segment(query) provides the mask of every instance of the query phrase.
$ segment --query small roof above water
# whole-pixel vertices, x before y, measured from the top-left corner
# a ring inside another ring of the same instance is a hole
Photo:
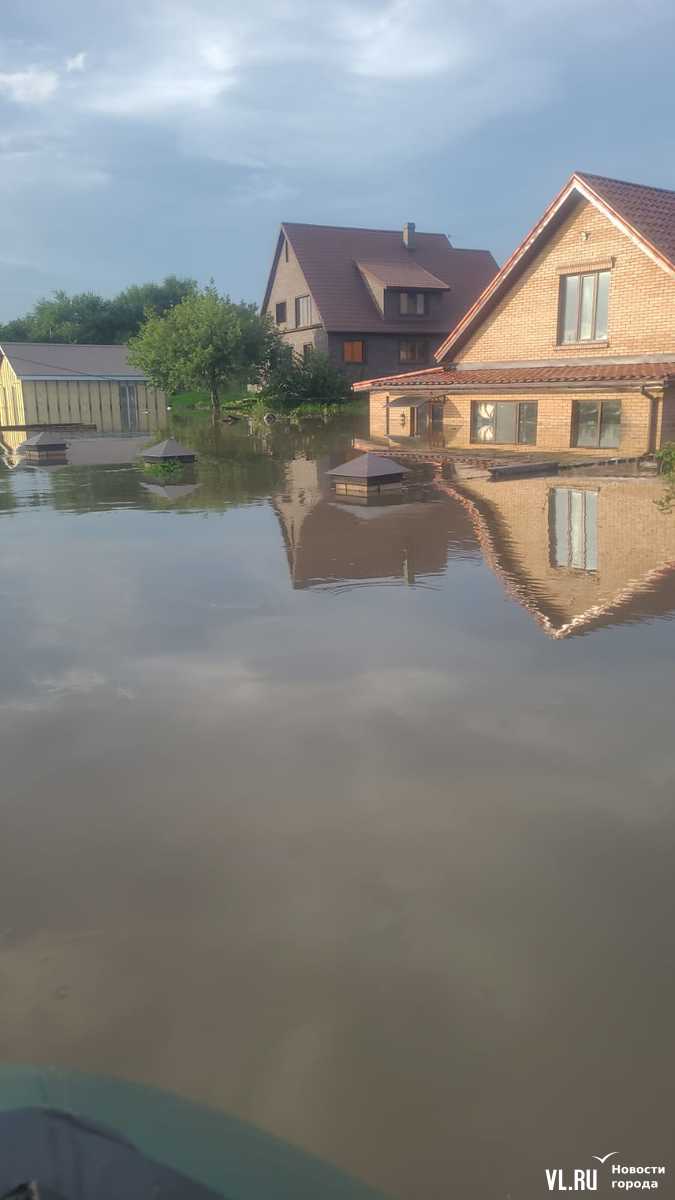
[[[59,434],[51,432],[44,431],[32,435],[23,442],[18,449],[22,450],[36,448],[45,450],[50,449],[65,449],[67,444],[63,434]]]
[[[381,478],[387,476],[400,476],[410,472],[408,468],[393,460],[370,452],[366,452],[352,460],[332,469],[327,472],[327,475],[355,479]]]
[[[185,461],[195,461],[196,455],[194,451],[183,446],[173,438],[169,438],[143,451],[143,457],[145,460],[158,461],[169,459],[175,459]]]

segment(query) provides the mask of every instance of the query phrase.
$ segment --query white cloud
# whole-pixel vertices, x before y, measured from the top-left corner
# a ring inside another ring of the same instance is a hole
[[[80,72],[84,70],[87,55],[85,51],[81,51],[72,57],[66,59],[65,68],[67,73]]]
[[[41,104],[51,98],[57,90],[59,81],[57,73],[52,70],[30,67],[23,71],[0,73],[0,93],[4,93],[15,103],[24,105]]]

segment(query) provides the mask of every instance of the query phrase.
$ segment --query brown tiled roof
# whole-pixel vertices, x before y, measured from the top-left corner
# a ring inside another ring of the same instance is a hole
[[[0,346],[0,354],[4,354],[18,377],[24,379],[122,379],[141,380],[145,378],[144,372],[128,362],[128,348],[124,345],[109,345],[3,342]]]
[[[361,262],[357,264],[362,270],[367,272],[386,287],[408,288],[413,287],[428,290],[446,290],[449,284],[440,279],[411,259],[404,262]]]
[[[469,369],[439,367],[416,373],[397,375],[362,381],[353,385],[355,390],[426,388],[445,388],[449,389],[505,387],[542,384],[636,382],[634,383],[661,382],[675,378],[675,360],[664,362],[640,362],[576,364],[568,362],[552,365],[530,366],[484,367]]]
[[[283,223],[282,230],[294,250],[326,330],[338,332],[378,332],[411,333],[444,334],[457,323],[496,272],[497,264],[489,251],[454,249],[444,234],[416,232],[414,250],[408,250],[403,242],[401,231],[378,230],[289,223]],[[408,269],[412,263],[449,286],[442,294],[437,315],[425,318],[385,320],[380,313],[361,274],[358,263],[387,263],[388,270]],[[269,295],[269,286],[263,305],[264,309]]]
[[[612,179],[579,171],[576,175],[618,215],[675,267],[675,191]]]

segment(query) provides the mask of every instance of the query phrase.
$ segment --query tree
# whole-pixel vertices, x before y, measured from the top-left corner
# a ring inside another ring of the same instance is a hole
[[[102,344],[124,343],[141,328],[148,307],[161,314],[167,311],[187,296],[197,293],[197,282],[191,279],[169,276],[161,283],[149,283],[131,286],[111,299],[106,299],[91,291],[71,296],[62,290],[55,291],[51,297],[40,299],[25,317],[16,319],[0,327],[0,341],[41,341],[61,343]]]
[[[181,390],[204,389],[209,393],[214,419],[219,411],[222,394],[228,383],[238,377],[256,378],[263,372],[273,356],[277,335],[269,317],[258,315],[254,306],[234,303],[227,297],[221,297],[212,283],[204,289],[188,296],[162,316],[151,312],[140,331],[130,342],[130,361],[142,369],[154,385],[169,393]]]
[[[288,411],[301,406],[305,403],[334,404],[346,403],[352,398],[351,384],[330,357],[314,350],[304,359],[291,353],[281,354],[269,372],[262,391],[263,398],[283,410]]]

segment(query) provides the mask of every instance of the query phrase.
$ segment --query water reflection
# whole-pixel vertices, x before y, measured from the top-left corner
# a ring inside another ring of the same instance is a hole
[[[396,1200],[542,1195],[545,1167],[582,1165],[617,1145],[627,1162],[662,1162],[670,1149],[673,1094],[669,1055],[675,982],[672,953],[675,771],[672,752],[672,630],[675,517],[658,509],[659,481],[591,474],[496,482],[424,471],[400,504],[352,509],[325,487],[325,469],[350,457],[350,430],[204,433],[194,491],[177,497],[154,494],[133,462],[0,471],[1,602],[0,744],[3,868],[0,874],[0,1058],[134,1080],[211,1107],[336,1167]]]

